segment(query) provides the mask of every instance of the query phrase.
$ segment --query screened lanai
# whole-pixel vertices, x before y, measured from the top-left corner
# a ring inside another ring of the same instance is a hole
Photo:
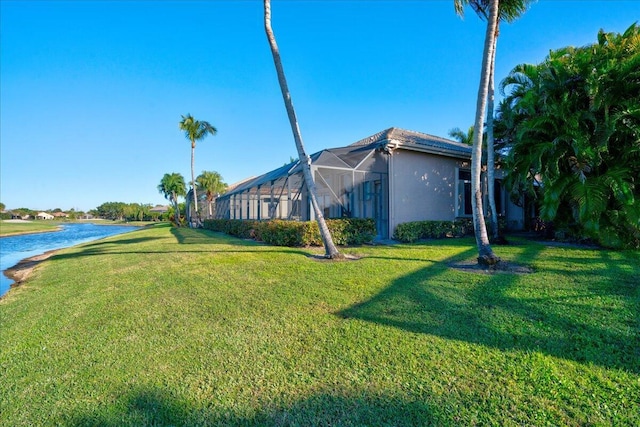
[[[381,236],[385,237],[388,224],[388,192],[387,157],[384,144],[377,141],[373,143],[360,142],[346,147],[327,149],[311,155],[311,172],[317,188],[318,202],[326,218],[354,217],[359,218],[374,218]],[[315,220],[313,215],[299,160],[242,183],[216,199],[216,218],[264,220],[270,219]]]

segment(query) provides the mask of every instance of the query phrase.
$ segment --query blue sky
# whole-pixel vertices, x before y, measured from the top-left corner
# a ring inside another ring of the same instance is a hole
[[[196,145],[196,171],[217,170],[229,184],[279,167],[296,154],[263,26],[262,1],[0,1],[0,201],[10,208],[90,210],[105,202],[167,204],[156,188],[165,172],[179,172],[190,180],[190,145],[177,127],[182,115],[189,113],[218,127],[218,134]],[[272,20],[306,148],[310,154],[325,148],[343,146],[393,126],[443,136],[454,127],[466,128],[473,122],[485,27],[470,8],[462,20],[454,12],[452,0],[394,1],[298,1],[272,0]],[[539,63],[551,49],[595,43],[598,30],[622,32],[640,18],[640,0],[579,1],[540,0],[516,23],[502,25],[498,47],[496,76],[499,82],[517,63]]]

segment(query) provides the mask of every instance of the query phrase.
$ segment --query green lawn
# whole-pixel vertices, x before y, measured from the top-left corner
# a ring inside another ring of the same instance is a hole
[[[451,269],[448,263],[475,257],[472,239],[446,240],[412,245],[372,246],[344,249],[363,258],[356,261],[326,262],[307,256],[320,251],[266,246],[202,230],[174,229],[162,224],[62,251],[40,265],[28,282],[10,291],[0,302],[0,425],[125,426],[262,425],[287,426],[560,425],[640,425],[640,253],[549,247],[523,241],[494,249],[505,259],[532,267],[535,273],[486,275]]]
[[[59,222],[42,221],[20,222],[9,222],[2,220],[0,223],[0,236],[29,233],[48,231],[53,231],[59,228],[60,224]]]

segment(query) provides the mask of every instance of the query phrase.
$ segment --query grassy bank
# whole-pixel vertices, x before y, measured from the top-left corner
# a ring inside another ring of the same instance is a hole
[[[38,267],[29,281],[0,300],[0,425],[133,425],[440,425],[640,425],[639,253],[552,247],[523,242],[497,249],[502,258],[532,267],[534,273],[485,275],[450,268],[449,263],[474,258],[473,240],[445,240],[426,244],[346,249],[363,257],[358,261],[325,262],[307,256],[313,251],[260,245],[205,231],[156,226],[61,251]]]
[[[59,228],[60,224],[59,222],[38,221],[20,222],[11,222],[3,220],[0,223],[0,237],[13,235],[43,232],[54,231]]]

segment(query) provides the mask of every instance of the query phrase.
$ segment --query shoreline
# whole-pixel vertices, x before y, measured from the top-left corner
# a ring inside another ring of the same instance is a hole
[[[58,226],[56,229],[48,230],[27,231],[15,232],[0,235],[0,239],[5,237],[9,237],[21,235],[36,234],[47,233],[58,232],[62,230],[62,226]]]
[[[3,274],[8,278],[14,282],[10,284],[9,290],[4,295],[0,295],[0,299],[7,295],[11,289],[20,285],[27,280],[34,270],[39,264],[53,256],[60,249],[53,249],[45,252],[41,254],[23,259],[13,266],[3,271]]]
[[[28,279],[36,267],[43,262],[59,251],[67,248],[59,248],[46,251],[43,253],[22,259],[18,263],[2,271],[3,275],[13,282],[9,285],[9,289],[5,293],[0,295],[0,301],[14,288],[20,285]],[[11,235],[39,234],[44,233],[58,232],[62,230],[61,224],[56,230],[47,230],[31,231],[11,233]],[[101,226],[107,226],[116,225],[140,228],[143,226],[128,224],[113,224],[93,223],[94,225]],[[9,234],[0,236],[0,240],[3,237],[9,237]]]

